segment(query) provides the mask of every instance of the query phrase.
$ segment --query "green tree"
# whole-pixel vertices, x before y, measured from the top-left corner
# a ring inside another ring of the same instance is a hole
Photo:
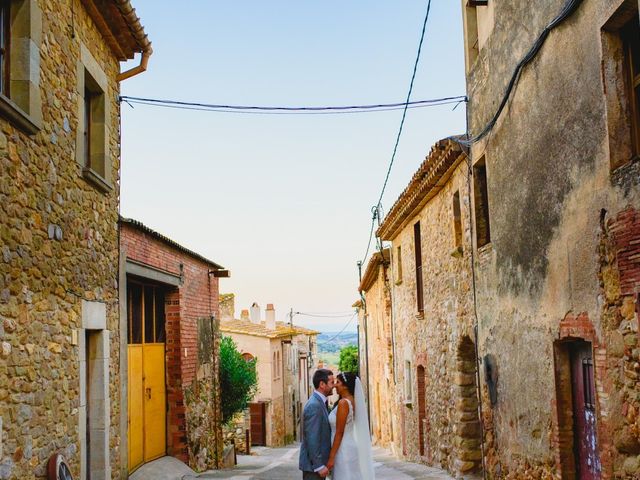
[[[357,374],[359,369],[358,354],[358,349],[356,345],[350,345],[344,347],[340,350],[339,365],[339,369],[343,372],[351,372]]]
[[[257,391],[258,382],[256,365],[257,359],[245,359],[238,350],[236,345],[232,338],[222,335],[220,347],[220,378],[222,420],[225,425],[232,419],[235,414],[240,412],[247,408],[248,404],[253,398]]]

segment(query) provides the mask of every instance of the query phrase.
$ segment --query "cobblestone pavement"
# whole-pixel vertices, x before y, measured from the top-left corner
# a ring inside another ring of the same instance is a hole
[[[195,477],[185,476],[182,480],[209,479],[248,480],[276,480],[301,479],[301,474],[297,467],[299,447],[293,446],[281,448],[254,448],[253,455],[249,456],[238,456],[238,464],[235,468],[221,471],[211,471]],[[427,467],[416,464],[398,461],[383,449],[375,449],[374,454],[376,465],[376,480],[454,480],[451,476],[441,470]]]

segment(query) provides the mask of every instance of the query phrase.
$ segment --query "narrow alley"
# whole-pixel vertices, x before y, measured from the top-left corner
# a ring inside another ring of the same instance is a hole
[[[296,479],[300,478],[301,474],[298,468],[298,458],[299,448],[295,445],[282,448],[267,448],[261,447],[254,449],[254,454],[249,456],[244,455],[238,456],[238,465],[232,469],[213,471],[195,476],[185,476],[181,480],[208,479],[249,480],[273,480]],[[374,449],[376,480],[452,480],[453,478],[444,471],[422,465],[397,460],[384,449]]]

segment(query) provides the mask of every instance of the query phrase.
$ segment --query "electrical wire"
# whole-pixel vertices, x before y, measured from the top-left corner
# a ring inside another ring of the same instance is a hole
[[[420,38],[406,100],[404,104],[402,117],[396,137],[394,146],[385,177],[378,200],[372,209],[373,213],[369,237],[364,257],[358,262],[360,266],[364,266],[369,253],[374,232],[376,219],[378,219],[382,201],[397,153],[398,148],[402,135],[408,109],[412,105],[411,98],[420,58],[430,12],[431,4],[431,0],[428,0],[426,12],[424,19]],[[464,97],[456,97],[459,102],[466,101],[466,96]]]
[[[334,340],[343,333],[357,315],[357,312],[355,312],[348,321],[342,329],[335,335],[331,338],[327,340],[322,342],[318,342],[318,345],[323,345],[331,342]]]
[[[310,317],[319,318],[344,318],[349,317],[353,315],[353,311],[348,312],[350,313],[344,314],[318,314],[299,312],[294,312],[294,314],[299,315]]]
[[[478,134],[470,138],[454,137],[449,137],[453,140],[463,145],[468,147],[482,139],[493,129],[506,105],[510,97],[517,85],[523,70],[536,56],[540,51],[551,31],[559,25],[571,15],[578,7],[582,2],[582,0],[568,0],[563,7],[559,14],[546,26],[532,46],[516,66],[505,92],[496,112],[492,118]]]
[[[431,0],[428,0],[427,9],[423,23],[422,30],[417,52],[412,74],[408,92],[405,103],[401,120],[392,154],[382,188],[376,206],[379,207],[381,203],[390,175],[395,159],[400,140],[402,135],[407,112],[411,96],[413,89],[418,66],[424,41],[425,34],[431,6]]]
[[[385,103],[361,105],[329,106],[300,106],[296,107],[284,106],[263,106],[241,105],[209,104],[205,103],[126,96],[121,96],[120,100],[131,105],[136,104],[190,110],[197,110],[224,113],[263,114],[318,114],[361,113],[398,110],[412,108],[420,108],[458,103],[466,100],[465,96],[444,97],[440,98],[400,103]]]

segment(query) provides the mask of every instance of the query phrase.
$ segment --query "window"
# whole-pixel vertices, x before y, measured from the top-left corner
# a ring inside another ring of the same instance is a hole
[[[453,196],[453,203],[454,237],[454,243],[455,247],[458,251],[462,252],[462,230],[461,211],[460,196],[459,191],[456,191]]]
[[[110,91],[108,78],[102,66],[96,60],[85,45],[80,42],[80,57],[76,64],[76,70],[78,121],[78,126],[76,132],[76,159],[81,175],[94,187],[105,194],[112,190],[112,163],[109,144],[110,133],[111,103],[108,99],[113,98]]]
[[[129,281],[127,285],[128,333],[128,344],[139,344],[164,343],[166,338],[165,325],[165,299],[164,290],[157,286],[153,285],[145,285]]]
[[[273,364],[272,368],[273,376],[274,380],[277,379],[277,357],[276,352],[273,352]]]
[[[618,8],[602,27],[601,35],[602,47],[601,69],[607,113],[608,139],[611,171],[615,173],[615,177],[626,177],[627,169],[618,169],[636,161],[640,155],[640,30],[638,23],[638,5],[636,0],[625,0],[620,3]],[[631,172],[632,180],[638,177]]]
[[[246,352],[242,354],[243,359],[247,362],[250,362],[254,360],[254,356],[250,353]]]
[[[395,282],[398,285],[402,283],[403,274],[402,267],[402,251],[401,246],[397,246],[396,251],[396,266],[395,273],[396,277]]]
[[[11,47],[10,2],[9,0],[1,0],[0,3],[0,93],[10,98],[10,51]]]
[[[593,371],[593,363],[591,358],[586,358],[582,360],[583,374],[583,385],[584,401],[585,409],[590,410],[595,410],[594,388],[593,381],[594,376]]]
[[[640,26],[636,15],[632,20],[628,22],[622,30],[622,36],[624,45],[626,66],[627,84],[629,100],[631,132],[633,152],[636,155],[640,154]]]
[[[414,242],[415,258],[416,292],[417,310],[419,314],[422,314],[424,310],[423,285],[422,255],[421,252],[421,239],[420,222],[417,222],[414,226]]]
[[[412,404],[412,370],[410,361],[405,361],[404,376],[404,390],[405,404]]]
[[[83,124],[83,163],[85,176],[99,184],[104,183],[107,175],[106,165],[107,161],[105,153],[105,95],[103,90],[98,83],[89,72],[85,69],[84,87]]]
[[[493,28],[494,19],[493,10],[493,4],[486,0],[467,0],[463,15],[465,35],[465,56],[467,72],[471,69],[488,38]]]
[[[490,228],[489,209],[486,166],[484,156],[473,167],[474,203],[476,234],[476,239],[477,247],[479,248],[490,243]]]
[[[42,116],[40,74],[41,14],[37,1],[29,0],[0,0],[0,115],[9,121],[22,131],[30,135],[37,133],[42,125]]]

